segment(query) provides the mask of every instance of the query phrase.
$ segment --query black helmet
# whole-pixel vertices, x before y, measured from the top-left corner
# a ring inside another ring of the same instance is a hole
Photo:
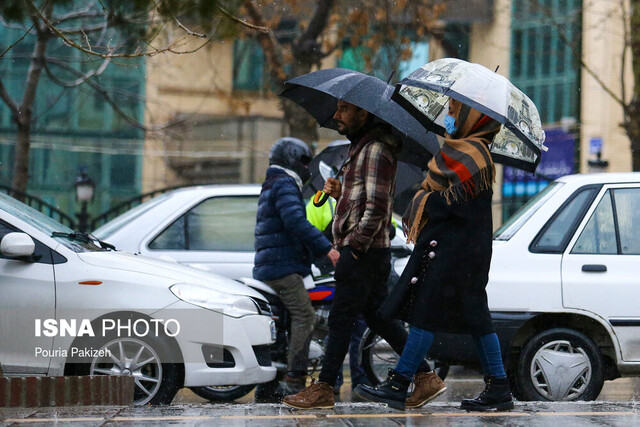
[[[291,137],[285,137],[277,140],[272,147],[269,156],[269,163],[274,164],[291,169],[296,162],[300,162],[306,165],[311,161],[312,157],[311,149],[300,139]]]
[[[306,165],[312,160],[312,153],[309,147],[301,139],[290,137],[284,137],[275,142],[271,149],[269,157],[269,164],[281,166],[296,172],[304,184],[311,176]]]

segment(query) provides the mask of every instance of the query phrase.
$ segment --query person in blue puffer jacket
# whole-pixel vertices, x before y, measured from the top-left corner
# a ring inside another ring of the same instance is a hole
[[[255,232],[255,256],[253,274],[254,278],[264,282],[274,289],[291,315],[291,334],[288,353],[287,375],[276,391],[277,397],[299,392],[306,384],[309,346],[315,319],[315,314],[303,282],[303,277],[311,273],[311,263],[317,258],[328,256],[335,267],[339,254],[323,234],[307,220],[301,189],[310,176],[307,166],[313,156],[309,148],[301,139],[288,137],[279,139],[271,149],[269,158],[270,166],[267,170],[259,199]]]

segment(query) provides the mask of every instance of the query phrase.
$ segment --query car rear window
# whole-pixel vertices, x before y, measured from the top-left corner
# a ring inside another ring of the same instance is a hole
[[[636,255],[640,254],[640,213],[640,188],[621,188],[607,191],[599,202],[597,207],[591,216],[571,252],[578,254],[607,254]]]

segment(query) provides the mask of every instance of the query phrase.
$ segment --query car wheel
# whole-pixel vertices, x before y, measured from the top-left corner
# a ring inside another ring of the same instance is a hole
[[[519,361],[516,376],[516,381],[519,395],[524,400],[562,401],[583,400],[595,400],[603,387],[604,379],[604,370],[602,356],[598,348],[592,340],[583,333],[571,329],[557,328],[542,332],[535,336],[525,345]]]
[[[362,366],[364,371],[372,385],[376,385],[387,378],[389,368],[395,368],[399,358],[397,354],[386,341],[369,329],[367,329],[362,340],[360,357]],[[438,376],[444,380],[449,372],[449,365],[433,360],[427,360],[435,370]]]
[[[92,358],[90,362],[82,365],[79,369],[81,375],[99,375],[132,376],[135,384],[134,395],[134,405],[154,404],[170,404],[178,390],[182,387],[183,379],[183,369],[181,364],[173,363],[163,363],[163,358],[172,351],[167,342],[153,337],[147,337],[143,339],[128,337],[118,337],[109,340],[101,345],[95,346],[104,356]]]
[[[193,387],[189,388],[197,395],[212,402],[230,402],[243,397],[250,393],[255,388],[255,384],[250,384],[248,385],[222,386]]]

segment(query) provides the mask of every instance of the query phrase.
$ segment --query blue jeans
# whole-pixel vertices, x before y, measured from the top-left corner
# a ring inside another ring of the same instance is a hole
[[[424,359],[433,342],[434,335],[432,332],[411,326],[402,354],[395,369],[396,372],[407,378],[412,378],[415,374],[419,366]]]
[[[426,356],[433,342],[434,336],[433,332],[411,326],[407,341],[401,356],[395,369],[397,373],[407,378],[412,378],[416,373],[418,368]],[[496,333],[492,333],[481,336],[475,336],[474,339],[477,353],[482,365],[483,373],[488,376],[504,378],[506,375],[502,361],[499,343]]]
[[[506,377],[506,373],[504,367],[501,356],[500,344],[496,332],[478,337],[474,337],[477,353],[480,359],[484,374],[489,376],[502,378]]]

